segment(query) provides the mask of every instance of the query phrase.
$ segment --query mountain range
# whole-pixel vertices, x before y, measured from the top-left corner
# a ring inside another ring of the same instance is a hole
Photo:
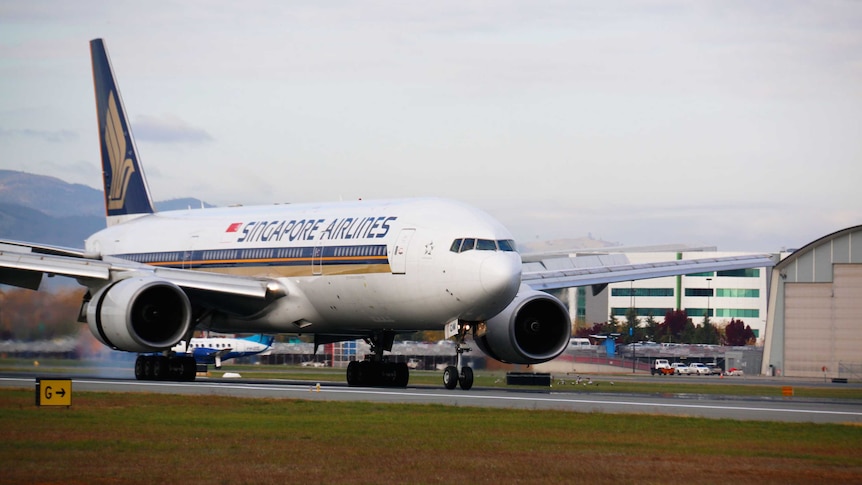
[[[102,191],[80,184],[72,184],[54,177],[0,169],[0,238],[81,249],[86,238],[93,233],[105,227],[104,199]],[[184,209],[190,207],[214,207],[194,198],[180,198],[156,203],[156,210]]]

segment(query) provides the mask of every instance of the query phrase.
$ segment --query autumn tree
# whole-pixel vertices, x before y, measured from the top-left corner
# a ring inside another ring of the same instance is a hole
[[[21,289],[4,289],[0,290],[0,340],[41,340],[78,334],[82,324],[76,321],[85,289],[81,288],[59,290],[55,292],[39,292]]]
[[[671,310],[666,313],[663,322],[659,325],[662,341],[667,342],[681,342],[681,338],[687,322],[689,321],[685,310]]]
[[[725,337],[724,345],[733,346],[741,346],[754,344],[755,336],[753,331],[750,326],[746,326],[743,321],[732,319],[731,320],[724,329]]]
[[[578,329],[574,336],[580,338],[586,338],[592,335],[599,335],[618,332],[617,326],[608,322],[602,322],[598,323],[594,323],[592,326]]]

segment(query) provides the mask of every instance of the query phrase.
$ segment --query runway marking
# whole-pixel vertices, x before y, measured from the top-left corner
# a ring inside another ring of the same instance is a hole
[[[438,400],[486,401],[537,402],[552,404],[575,404],[619,406],[637,408],[666,408],[773,413],[788,413],[806,415],[820,415],[845,416],[857,418],[862,417],[862,411],[835,411],[812,409],[791,409],[784,407],[730,406],[722,406],[711,404],[687,404],[644,402],[602,399],[581,399],[533,395],[527,396],[499,396],[478,394],[477,390],[471,393],[435,392],[416,391],[410,392],[388,389],[327,387],[322,384],[318,392],[316,385],[308,384],[272,384],[268,385],[236,383],[223,383],[198,381],[193,383],[183,382],[137,381],[111,381],[75,379],[75,383],[88,384],[106,384],[118,386],[141,387],[202,387],[218,390],[232,390],[241,389],[289,393],[294,394],[300,392],[307,398],[309,393],[346,394],[391,396],[407,398],[424,398]],[[23,382],[35,384],[35,378],[11,378],[5,377],[0,380]],[[775,403],[779,406],[785,403]]]
[[[724,406],[700,404],[652,403],[599,399],[594,400],[556,397],[530,396],[507,396],[485,395],[476,393],[428,392],[421,391],[413,392],[367,388],[340,388],[321,386],[318,392],[315,386],[308,384],[284,384],[262,385],[235,383],[211,383],[199,381],[192,383],[145,381],[106,381],[75,379],[76,383],[121,385],[136,387],[190,387],[204,387],[214,389],[233,390],[238,389],[271,391],[283,391],[287,393],[301,392],[307,395],[310,391],[333,394],[344,394],[375,395],[442,400],[450,400],[540,402],[554,404],[614,405],[620,406],[715,410],[751,412],[784,413],[862,417],[862,412],[788,408],[772,408],[749,406]],[[0,378],[0,380],[35,383],[34,379],[14,378]]]
[[[321,392],[365,393],[370,394],[397,395],[420,397],[428,397],[465,398],[479,400],[503,400],[558,403],[581,404],[596,404],[619,405],[649,407],[664,407],[719,410],[732,410],[766,412],[780,412],[812,414],[862,416],[862,412],[854,412],[815,410],[730,406],[704,405],[661,403],[645,403],[622,401],[594,400],[563,398],[530,397],[510,396],[494,396],[459,394],[406,393],[399,391],[357,390],[329,389],[321,389]]]

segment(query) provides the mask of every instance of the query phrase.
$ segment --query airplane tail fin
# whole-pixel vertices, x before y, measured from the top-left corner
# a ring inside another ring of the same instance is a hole
[[[109,226],[143,215],[155,212],[145,176],[142,169],[130,127],[103,39],[94,39],[90,43],[100,143],[107,222]]]
[[[250,342],[260,343],[267,346],[271,346],[274,340],[274,336],[265,335],[261,334],[257,334],[245,338],[245,340],[252,341]]]

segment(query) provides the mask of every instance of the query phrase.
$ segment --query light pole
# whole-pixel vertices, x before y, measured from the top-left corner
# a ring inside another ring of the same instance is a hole
[[[632,371],[634,375],[636,368],[635,348],[635,344],[633,334],[636,323],[634,323],[638,321],[635,306],[635,294],[633,288],[633,280],[630,283],[630,303],[632,319],[629,330],[630,334],[630,338],[629,341],[632,348]]]
[[[710,307],[710,298],[712,293],[711,290],[711,284],[712,278],[707,277],[706,279],[708,287],[707,300],[707,305],[706,312],[704,320],[704,322],[707,322],[709,317]]]

